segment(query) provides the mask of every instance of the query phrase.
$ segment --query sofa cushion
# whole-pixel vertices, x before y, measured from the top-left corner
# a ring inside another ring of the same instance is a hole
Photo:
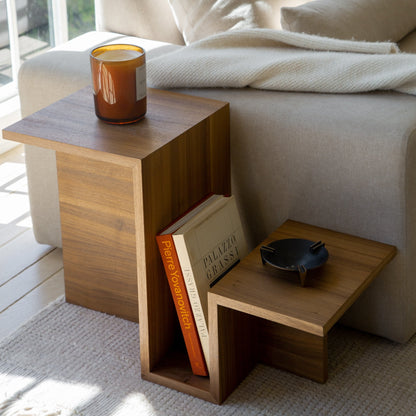
[[[306,0],[266,0],[262,1],[250,0],[169,0],[170,5],[179,30],[182,34],[187,45],[211,35],[233,29],[264,28],[280,29],[280,17],[276,18],[280,13],[281,6],[295,6],[304,2]]]
[[[114,32],[137,37],[142,38],[183,45],[184,40],[176,25],[170,8],[167,0],[97,0],[95,3],[95,8],[96,26],[98,31]]]
[[[287,30],[343,39],[352,39],[370,41],[398,41],[410,32],[416,28],[416,0],[345,0],[341,1],[335,0],[315,0],[297,7],[283,7],[281,11],[281,26]]]

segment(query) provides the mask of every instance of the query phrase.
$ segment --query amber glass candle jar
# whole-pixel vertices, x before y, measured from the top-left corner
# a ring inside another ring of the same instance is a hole
[[[117,124],[124,124],[136,122],[144,117],[146,112],[147,106],[146,95],[147,97],[146,75],[145,52],[142,48],[134,45],[122,44],[115,44],[102,46],[94,49],[90,55],[91,72],[94,97],[95,110],[97,117],[108,123]]]

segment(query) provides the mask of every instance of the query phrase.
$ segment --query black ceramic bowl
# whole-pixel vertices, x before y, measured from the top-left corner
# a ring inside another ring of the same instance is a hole
[[[324,244],[320,241],[316,242],[304,239],[283,239],[274,241],[266,246],[262,246],[260,250],[263,264],[268,264],[278,269],[289,271],[295,271],[299,273],[303,286],[307,271],[320,267],[328,260],[329,254]]]

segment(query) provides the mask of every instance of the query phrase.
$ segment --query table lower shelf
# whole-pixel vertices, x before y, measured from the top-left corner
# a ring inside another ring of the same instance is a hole
[[[171,388],[214,403],[220,404],[252,370],[258,362],[291,372],[298,375],[322,382],[326,381],[327,373],[327,338],[309,334],[241,312],[223,307],[218,305],[218,333],[213,333],[219,337],[213,340],[214,345],[219,339],[218,364],[212,365],[213,377],[203,377],[197,376],[192,373],[185,347],[181,345],[174,345],[149,373],[142,373],[142,379]],[[227,367],[227,371],[221,370]]]
[[[197,376],[192,373],[187,354],[185,349],[180,346],[176,346],[170,350],[156,366],[148,373],[142,373],[142,378],[144,379],[191,395],[211,402],[216,402],[210,391],[210,377]]]

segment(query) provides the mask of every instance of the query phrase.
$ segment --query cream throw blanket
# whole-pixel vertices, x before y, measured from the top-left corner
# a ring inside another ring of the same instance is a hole
[[[247,87],[272,90],[335,93],[351,93],[378,90],[392,90],[416,95],[416,54],[401,53],[396,44],[387,42],[379,43],[341,40],[277,30],[265,29],[248,29],[231,31],[212,36],[148,61],[148,86],[162,88],[205,88],[216,87],[239,88]]]

